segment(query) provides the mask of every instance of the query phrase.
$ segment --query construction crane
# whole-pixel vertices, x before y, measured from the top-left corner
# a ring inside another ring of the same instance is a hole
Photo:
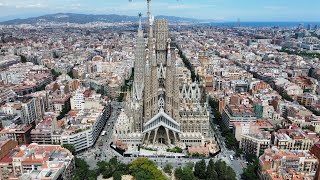
[[[148,23],[148,32],[149,32],[151,28],[150,25],[151,27],[150,20],[151,22],[151,17],[150,6],[151,0],[146,0],[147,2],[147,9]],[[129,2],[132,2],[132,0],[129,0]],[[175,0],[178,1],[180,0]]]
[[[151,0],[146,0],[147,2],[147,10],[148,22],[148,26],[150,24],[149,20],[150,20],[151,13],[150,12],[150,4]],[[132,2],[132,0],[129,0],[129,2]],[[180,0],[176,0],[178,1]]]

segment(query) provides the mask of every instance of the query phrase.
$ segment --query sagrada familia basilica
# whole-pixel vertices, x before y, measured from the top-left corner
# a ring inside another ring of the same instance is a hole
[[[194,146],[200,147],[204,146],[211,141],[209,134],[209,109],[203,86],[198,82],[180,83],[178,73],[180,67],[178,65],[178,49],[176,49],[175,44],[170,37],[167,20],[162,19],[154,21],[148,11],[149,19],[148,38],[145,40],[141,22],[141,14],[140,16],[138,32],[136,42],[136,47],[134,67],[134,77],[133,86],[130,93],[128,93],[125,108],[121,111],[114,129],[114,141],[120,141],[128,147],[135,147],[141,145],[154,147],[158,145],[177,146],[181,147]]]

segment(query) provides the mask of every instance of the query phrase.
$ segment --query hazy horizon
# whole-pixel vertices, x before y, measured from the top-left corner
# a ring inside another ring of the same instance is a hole
[[[185,0],[151,0],[151,11],[153,15],[159,15],[174,16],[199,19],[211,19],[220,22],[235,22],[238,18],[243,22],[319,22],[320,13],[318,9],[320,2],[309,0],[302,1],[298,0],[284,0],[280,1],[274,0],[264,1],[248,0],[244,1],[226,0],[199,0],[195,1]],[[97,14],[114,14],[134,16],[139,12],[146,14],[146,0],[133,0],[133,3],[126,0],[94,0],[90,1],[82,0],[48,0],[44,2],[41,0],[0,0],[0,21],[12,20],[18,18],[23,19],[31,17],[35,17],[43,15],[59,13]]]

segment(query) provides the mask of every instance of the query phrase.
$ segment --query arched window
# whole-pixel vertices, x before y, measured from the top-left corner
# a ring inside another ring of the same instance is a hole
[[[163,97],[160,97],[158,104],[159,108],[160,109],[164,109],[164,105],[165,103]]]

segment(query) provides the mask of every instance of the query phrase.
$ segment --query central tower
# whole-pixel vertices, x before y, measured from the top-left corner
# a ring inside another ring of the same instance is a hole
[[[178,108],[179,86],[176,75],[176,54],[177,52],[174,47],[171,46],[171,40],[169,37],[168,23],[167,20],[161,19],[155,22],[155,27],[154,32],[149,33],[156,36],[151,40],[151,45],[149,45],[152,49],[147,51],[148,54],[147,59],[145,73],[144,110],[144,119],[147,121],[157,114],[161,111],[163,111],[167,114],[172,117],[178,122]]]
[[[169,144],[178,141],[178,134],[180,133],[179,114],[179,87],[178,78],[176,74],[177,68],[177,51],[172,44],[169,34],[168,21],[163,19],[156,20],[153,31],[153,21],[152,17],[150,21],[149,43],[147,51],[146,49],[147,54],[145,70],[144,101],[144,120],[143,133],[145,137],[144,140],[146,144],[162,143]]]

